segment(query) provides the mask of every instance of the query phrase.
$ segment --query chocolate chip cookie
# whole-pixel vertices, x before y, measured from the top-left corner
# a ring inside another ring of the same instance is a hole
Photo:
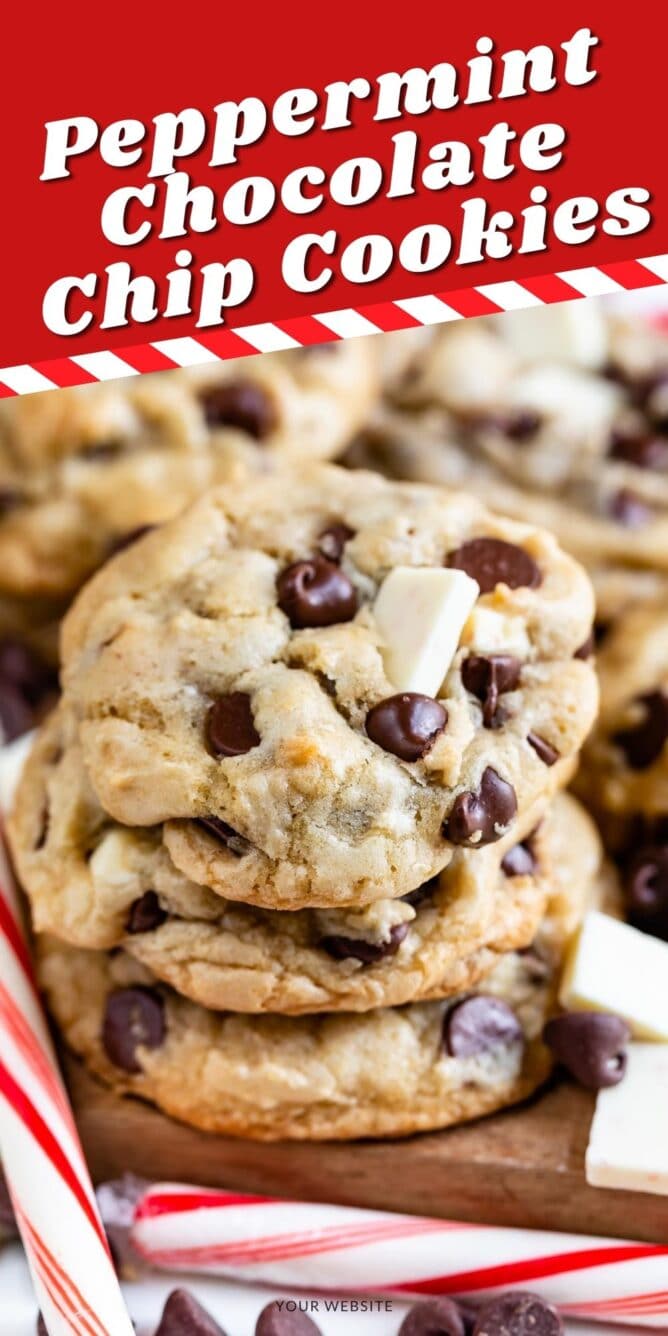
[[[438,327],[428,344],[405,344],[406,357],[388,356],[386,403],[364,432],[353,453],[353,462],[380,467],[393,476],[466,487],[504,513],[548,527],[592,571],[602,619],[611,620],[638,601],[664,596],[668,590],[668,336],[639,316],[626,320],[598,309],[594,303],[576,303],[509,313],[490,320],[464,321]]]
[[[210,484],[285,460],[329,458],[342,449],[368,413],[377,385],[376,354],[371,340],[351,340],[315,348],[266,355],[89,386],[21,396],[0,405],[0,595],[65,599],[116,549],[146,527],[163,523]]]
[[[535,802],[563,786],[595,714],[597,691],[593,670],[580,651],[590,632],[593,604],[588,578],[546,532],[491,516],[474,498],[324,466],[310,466],[280,479],[258,478],[210,493],[180,517],[121,553],[88,584],[65,621],[63,633],[63,685],[93,790],[106,814],[124,825],[164,826],[163,839],[173,861],[187,878],[225,897],[276,909],[363,904],[407,894],[446,867],[458,847],[480,848],[503,837]],[[416,568],[449,572],[478,595],[434,694],[400,690],[388,675],[386,648],[374,611],[375,599],[391,572]]]

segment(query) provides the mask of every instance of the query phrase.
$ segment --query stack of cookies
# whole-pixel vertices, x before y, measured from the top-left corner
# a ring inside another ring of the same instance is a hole
[[[563,795],[598,707],[596,680],[588,655],[594,596],[582,568],[542,529],[493,516],[473,497],[316,464],[270,476],[255,473],[214,489],[180,515],[115,555],[82,590],[64,621],[61,702],[40,730],[20,783],[9,830],[14,859],[31,904],[41,979],[50,1008],[68,1044],[114,1089],[145,1097],[173,1116],[208,1130],[264,1139],[382,1136],[451,1125],[525,1098],[546,1078],[552,1061],[540,1037],[555,1000],[562,954],[585,911],[607,894],[600,844],[589,819],[574,799]]]
[[[332,457],[343,449],[370,411],[378,390],[378,352],[369,339],[221,363],[217,361],[184,370],[24,396],[0,404],[0,733],[9,741],[29,728],[45,696],[54,693],[59,620],[79,587],[110,555],[150,527],[169,519],[211,484],[270,469],[282,461]]]
[[[588,569],[596,587],[598,624],[607,625],[638,603],[668,600],[668,332],[639,313],[624,316],[591,300],[510,312],[487,320],[466,321],[388,336],[383,345],[385,392],[352,457],[396,477],[464,487],[504,513],[546,526]]]

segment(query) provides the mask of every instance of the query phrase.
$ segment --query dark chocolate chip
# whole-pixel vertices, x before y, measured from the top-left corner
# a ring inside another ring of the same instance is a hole
[[[521,443],[531,439],[535,436],[542,426],[542,418],[540,414],[528,409],[518,411],[509,418],[506,428],[506,434],[510,439]]]
[[[658,758],[668,737],[668,694],[660,689],[638,697],[635,703],[642,708],[643,716],[638,723],[613,735],[612,741],[621,748],[625,755],[628,765],[635,770],[643,770],[652,765]]]
[[[609,516],[627,528],[634,529],[642,527],[647,523],[651,516],[651,509],[642,498],[628,488],[622,488],[610,498],[609,507]]]
[[[237,428],[257,440],[264,440],[278,426],[278,416],[275,403],[263,387],[251,381],[240,381],[224,384],[214,385],[203,391],[200,398],[207,425],[213,428],[226,427]]]
[[[260,737],[255,727],[252,711],[250,695],[242,692],[234,692],[219,697],[212,703],[207,712],[205,722],[205,734],[209,750],[214,756],[235,757],[245,754],[260,744]]]
[[[244,855],[250,847],[249,842],[222,819],[212,816],[197,819],[196,823],[228,848],[235,856],[240,857]]]
[[[35,722],[34,709],[26,700],[20,689],[12,683],[0,678],[0,725],[3,742],[11,742],[30,730]]]
[[[339,935],[324,936],[319,942],[319,946],[335,959],[340,960],[353,958],[365,964],[371,964],[395,954],[408,934],[409,930],[409,923],[399,923],[391,927],[388,940],[380,942],[373,942],[358,938],[352,938]]]
[[[435,876],[414,890],[401,897],[404,902],[416,908],[430,900],[439,888],[440,882],[440,878]]]
[[[668,471],[668,441],[659,435],[647,434],[646,432],[626,433],[620,430],[614,430],[608,452],[610,458],[624,462],[641,469],[660,471]]]
[[[415,1305],[406,1316],[399,1329],[398,1336],[465,1336],[466,1329],[463,1317],[457,1304],[446,1296],[428,1300]]]
[[[457,1002],[445,1015],[443,1026],[443,1037],[446,1050],[451,1057],[466,1058],[523,1040],[523,1028],[514,1012],[503,1000],[490,995],[476,994]]]
[[[479,699],[483,706],[483,723],[486,728],[495,728],[498,718],[499,695],[516,688],[520,679],[521,663],[515,656],[504,654],[496,654],[491,656],[469,655],[463,663],[461,674],[464,687]]]
[[[592,657],[595,649],[595,634],[593,629],[586,639],[574,654],[574,658],[586,661]]]
[[[166,1028],[163,1000],[157,992],[149,987],[136,986],[117,990],[110,994],[106,1003],[102,1034],[103,1046],[110,1061],[119,1069],[132,1073],[140,1073],[142,1068],[136,1052],[141,1048],[154,1049],[160,1047],[164,1040]]]
[[[263,1309],[258,1318],[255,1329],[255,1336],[321,1336],[321,1329],[306,1313],[296,1308],[288,1308],[286,1300],[277,1300],[269,1304]]]
[[[152,890],[148,890],[131,905],[126,927],[126,933],[133,935],[153,931],[162,925],[166,920],[168,916],[161,906],[157,894]]]
[[[355,536],[355,531],[343,522],[334,522],[320,533],[318,541],[318,547],[321,554],[327,559],[338,564],[342,556],[345,545]]]
[[[36,705],[42,700],[45,694],[55,688],[57,677],[55,670],[45,663],[22,642],[10,639],[0,640],[0,681],[8,682],[19,688],[24,696],[31,704]]]
[[[634,927],[668,942],[668,846],[657,844],[643,847],[634,853],[626,870],[625,883],[627,902],[627,917]]]
[[[366,720],[366,731],[371,740],[386,751],[408,762],[413,762],[425,756],[447,724],[448,715],[444,706],[438,701],[430,697],[416,693],[401,693],[381,701],[369,711]]]
[[[9,486],[0,486],[0,518],[3,518],[17,508],[22,503],[23,497],[21,493],[16,489]]]
[[[528,1293],[516,1291],[501,1295],[488,1302],[479,1312],[473,1331],[473,1336],[562,1336],[564,1328],[560,1315],[554,1307],[539,1297]]]
[[[482,537],[465,542],[459,549],[449,553],[446,562],[448,566],[462,570],[478,583],[481,594],[489,593],[502,583],[513,589],[524,587],[536,588],[541,584],[542,576],[537,564],[524,549],[500,539],[489,537]]]
[[[281,572],[277,581],[278,603],[294,628],[320,627],[350,621],[357,611],[357,594],[351,581],[338,565],[322,556],[317,556],[308,560],[294,563]]]
[[[507,877],[534,875],[537,867],[537,861],[531,847],[530,839],[513,846],[505,855],[501,864],[502,870]]]
[[[483,773],[478,791],[462,792],[455,800],[443,828],[445,836],[455,844],[462,845],[471,844],[477,847],[498,840],[517,814],[517,800],[513,786],[501,778],[493,768],[487,767]]]
[[[37,1318],[36,1331],[36,1336],[48,1336],[48,1332],[42,1314],[40,1313]]]
[[[594,1091],[618,1084],[624,1076],[627,1062],[626,1046],[630,1038],[630,1029],[626,1022],[617,1016],[593,1012],[582,1011],[566,1013],[549,1021],[543,1031],[544,1041],[561,1063],[581,1085]]]
[[[559,758],[559,752],[540,735],[532,731],[527,736],[527,741],[541,761],[547,766],[550,767],[556,763]]]
[[[176,1289],[168,1296],[155,1336],[225,1336],[223,1329],[186,1289]]]

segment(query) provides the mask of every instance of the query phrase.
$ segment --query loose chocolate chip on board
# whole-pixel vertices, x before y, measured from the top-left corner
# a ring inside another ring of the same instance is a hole
[[[186,1289],[176,1289],[168,1296],[155,1336],[225,1336],[223,1329]]]
[[[153,890],[148,890],[131,905],[126,927],[126,933],[133,935],[153,931],[162,925],[166,920],[168,916],[160,905],[157,894]]]
[[[428,1300],[415,1305],[404,1319],[399,1330],[398,1336],[465,1336],[466,1329],[464,1320],[457,1304],[447,1296]]]
[[[478,583],[482,595],[494,590],[498,584],[504,584],[513,589],[521,587],[537,588],[541,583],[542,577],[536,562],[524,549],[500,539],[489,537],[483,537],[465,542],[460,548],[449,553],[445,564],[463,571]]]
[[[345,545],[355,536],[355,531],[343,522],[336,522],[332,523],[319,534],[318,547],[322,556],[333,562],[338,563],[342,556]]]
[[[530,732],[527,737],[527,741],[541,761],[548,767],[554,765],[559,758],[559,752],[541,736],[534,732]]]
[[[538,1296],[523,1292],[512,1292],[493,1299],[480,1310],[473,1331],[473,1336],[563,1336],[563,1323],[556,1309]]]
[[[543,1030],[544,1041],[562,1064],[580,1084],[588,1089],[597,1090],[618,1084],[624,1076],[627,1062],[626,1046],[630,1038],[630,1028],[624,1020],[613,1015],[585,1011],[566,1013],[549,1021]]]
[[[668,440],[658,435],[644,432],[626,433],[618,429],[613,432],[608,454],[610,458],[624,462],[641,469],[664,471],[668,470]]]
[[[255,727],[252,711],[250,696],[242,692],[235,692],[219,697],[212,703],[206,714],[205,731],[209,751],[216,757],[235,757],[245,754],[260,744],[260,737]]]
[[[627,528],[632,529],[641,528],[648,522],[652,514],[651,509],[638,495],[628,488],[622,488],[611,497],[609,504],[609,511],[610,517]]]
[[[668,846],[656,844],[643,847],[633,855],[626,870],[625,881],[627,917],[634,927],[668,942]]]
[[[356,959],[364,964],[371,964],[394,955],[409,933],[409,923],[399,923],[392,926],[387,941],[375,942],[335,934],[321,938],[318,945],[336,960]]]
[[[466,1058],[512,1044],[523,1041],[523,1031],[517,1016],[503,1000],[490,995],[476,994],[457,1002],[445,1015],[443,1026],[443,1037],[446,1050],[451,1057]]]
[[[443,834],[455,844],[480,846],[495,841],[500,838],[517,813],[517,800],[513,786],[501,778],[493,768],[487,767],[483,773],[478,791],[463,792],[457,797],[443,826]]]
[[[154,1049],[160,1047],[164,1040],[166,1032],[164,1005],[161,996],[149,987],[137,986],[113,991],[107,999],[103,1024],[102,1041],[107,1057],[119,1069],[132,1073],[142,1072],[142,1067],[137,1055],[140,1048]]]
[[[501,868],[505,875],[509,877],[533,875],[536,871],[537,861],[529,840],[518,843],[509,850],[502,859]]]
[[[255,1336],[321,1336],[321,1329],[307,1314],[298,1310],[288,1309],[285,1301],[274,1301],[265,1307],[258,1317],[255,1329]]]
[[[401,693],[381,701],[369,711],[366,720],[366,731],[370,739],[384,750],[408,762],[414,762],[425,756],[446,725],[448,717],[445,707],[436,699],[417,693]]]
[[[642,709],[642,717],[638,723],[613,735],[612,741],[621,748],[625,755],[628,765],[635,770],[643,770],[652,765],[658,758],[668,737],[668,694],[660,689],[638,697],[634,703]]]
[[[207,425],[213,428],[222,427],[236,428],[246,433],[256,440],[265,440],[278,425],[278,416],[275,403],[263,387],[251,381],[240,381],[231,383],[212,386],[201,393],[200,398]]]
[[[463,661],[461,673],[463,685],[470,692],[483,704],[483,725],[487,728],[494,728],[497,724],[499,712],[499,695],[515,689],[519,682],[522,663],[514,656],[503,654],[486,656],[470,655]]]
[[[354,617],[357,610],[357,595],[352,582],[336,563],[320,555],[308,560],[294,563],[281,572],[277,580],[278,604],[295,629],[326,626],[349,621]]]

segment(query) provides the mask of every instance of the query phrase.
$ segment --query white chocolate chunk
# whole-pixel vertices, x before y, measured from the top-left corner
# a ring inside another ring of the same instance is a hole
[[[616,1188],[668,1195],[668,1045],[635,1043],[629,1046],[627,1071],[619,1085],[599,1091],[586,1154],[586,1177],[589,1184],[599,1187]]]
[[[24,765],[32,746],[36,734],[34,730],[9,743],[0,747],[0,812],[4,815],[8,814],[12,807],[14,796]]]
[[[384,645],[383,656],[388,677],[398,690],[436,696],[447,673],[458,646],[463,628],[479,595],[479,585],[462,571],[440,568],[397,567],[389,573],[380,588],[374,604],[374,616]]]
[[[606,359],[609,345],[608,328],[599,306],[593,301],[573,301],[523,310],[506,312],[497,319],[502,335],[517,356],[524,361],[561,361],[589,368],[601,367]]]
[[[516,377],[508,389],[507,402],[513,408],[531,410],[585,436],[606,431],[613,421],[622,401],[620,389],[614,383],[590,375],[578,369],[563,364],[545,363],[529,367]]]
[[[591,911],[586,917],[570,951],[560,991],[560,1002],[565,1009],[595,1010],[615,1014],[627,1021],[635,1038],[668,1042],[668,944],[598,911]]]
[[[523,660],[529,657],[531,646],[524,619],[519,616],[511,616],[481,605],[474,608],[462,636],[462,641],[474,651],[480,653],[506,653],[515,655]]]

